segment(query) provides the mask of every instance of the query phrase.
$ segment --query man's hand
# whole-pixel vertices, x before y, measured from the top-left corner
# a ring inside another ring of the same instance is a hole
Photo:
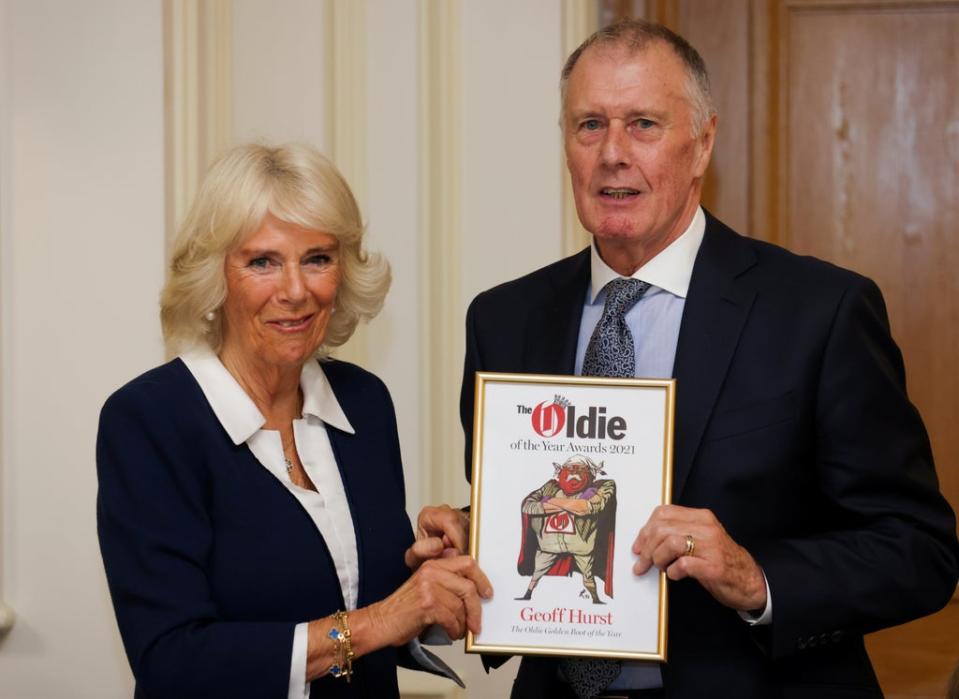
[[[468,543],[469,515],[461,510],[451,508],[447,505],[424,507],[417,519],[416,542],[405,552],[405,562],[410,569],[416,571],[424,561],[437,558],[456,556],[466,553]]]
[[[766,605],[766,587],[762,570],[750,554],[730,537],[712,512],[706,509],[695,509],[672,505],[664,505],[656,508],[637,536],[631,550],[640,557],[632,569],[636,575],[643,575],[653,566],[665,571],[671,580],[680,580],[687,577],[696,579],[720,603],[735,610],[747,611],[764,609]],[[692,536],[695,547],[692,555],[687,555],[687,536]]]

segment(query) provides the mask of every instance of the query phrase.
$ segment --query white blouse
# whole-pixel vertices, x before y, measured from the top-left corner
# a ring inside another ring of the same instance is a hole
[[[304,489],[293,483],[287,470],[279,431],[261,429],[266,420],[254,403],[209,347],[197,347],[180,357],[195,378],[219,421],[236,446],[245,443],[260,463],[288,489],[308,514],[325,541],[334,562],[347,610],[355,609],[358,592],[358,559],[355,534],[346,496],[325,425],[330,425],[351,434],[355,432],[342,410],[319,363],[309,360],[302,369],[300,384],[303,395],[303,416],[293,422],[296,449],[304,468],[317,490]],[[303,699],[310,695],[306,677],[308,622],[295,626],[290,670],[289,699]]]

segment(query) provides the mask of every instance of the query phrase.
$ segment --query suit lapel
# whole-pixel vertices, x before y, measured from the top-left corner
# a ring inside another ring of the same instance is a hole
[[[676,434],[672,499],[678,500],[689,475],[707,423],[712,412],[755,297],[755,290],[740,276],[756,262],[755,254],[745,241],[708,214],[706,232],[695,263],[681,325],[674,366],[674,376],[677,382],[676,419]]]
[[[550,282],[552,286],[547,302],[534,312],[529,323],[524,356],[524,371],[551,374],[574,374],[576,350],[583,306],[589,278],[589,266],[590,252],[587,248],[568,260],[569,264],[555,267],[551,270]]]

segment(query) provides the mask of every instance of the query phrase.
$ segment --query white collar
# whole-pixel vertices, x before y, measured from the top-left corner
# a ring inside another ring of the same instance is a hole
[[[705,216],[701,207],[697,207],[693,219],[683,234],[634,273],[632,277],[641,280],[681,298],[686,298],[694,263],[705,232]],[[591,268],[591,281],[589,303],[594,303],[597,296],[609,282],[622,276],[613,270],[601,259],[594,242],[591,246],[590,260]]]
[[[197,345],[179,356],[195,378],[219,421],[234,443],[238,445],[245,442],[263,427],[266,421],[252,400],[209,347],[205,345]],[[303,367],[300,379],[300,386],[304,396],[303,415],[311,415],[331,426],[351,434],[355,432],[342,409],[319,362],[311,358]]]

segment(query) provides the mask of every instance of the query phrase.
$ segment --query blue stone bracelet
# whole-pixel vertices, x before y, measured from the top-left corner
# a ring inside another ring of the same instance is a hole
[[[329,671],[335,678],[345,677],[348,683],[352,680],[352,662],[354,655],[351,644],[351,634],[346,611],[337,611],[333,618],[334,625],[328,633],[329,638],[337,645],[338,662],[334,661]]]

